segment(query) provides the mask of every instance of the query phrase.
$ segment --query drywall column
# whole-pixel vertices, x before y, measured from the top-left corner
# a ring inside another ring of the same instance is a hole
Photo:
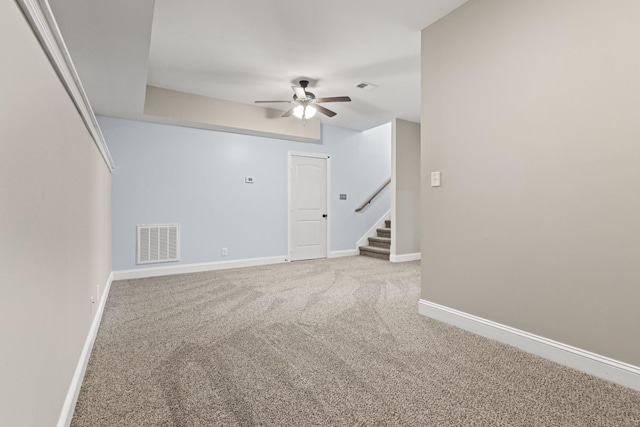
[[[544,0],[529,2],[472,0],[422,32],[422,253],[422,294],[423,299],[640,367],[640,342],[636,326],[640,324],[640,285],[640,120],[640,55],[640,1],[620,0],[612,3]],[[430,187],[428,180],[430,171],[442,172],[442,187]]]
[[[420,259],[420,124],[399,119],[395,119],[393,123],[392,138],[392,202],[391,216],[392,226],[392,239],[390,261],[395,262],[410,261]]]
[[[16,3],[0,1],[0,50],[3,54],[0,78],[0,260],[0,424],[10,426],[52,426],[57,424],[93,319],[99,291],[105,290],[111,269],[111,175],[82,120]]]

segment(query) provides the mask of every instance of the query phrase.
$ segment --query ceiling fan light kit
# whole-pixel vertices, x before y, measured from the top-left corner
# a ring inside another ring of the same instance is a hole
[[[297,106],[285,112],[281,117],[288,117],[292,115],[298,118],[305,120],[313,117],[317,111],[329,117],[334,117],[337,113],[317,104],[332,102],[349,102],[352,100],[347,96],[316,98],[314,94],[306,91],[309,82],[306,80],[300,80],[300,86],[292,86],[294,93],[292,101],[276,100],[278,101],[255,101],[255,103],[289,103],[298,104]]]
[[[307,119],[311,118],[316,114],[317,110],[316,108],[310,105],[300,105],[296,107],[295,106],[293,113],[294,116],[301,119]]]

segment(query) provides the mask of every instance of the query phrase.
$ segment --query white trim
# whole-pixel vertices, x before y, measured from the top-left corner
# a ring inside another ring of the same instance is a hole
[[[385,228],[385,220],[389,220],[391,213],[391,208],[357,241],[356,246],[357,251],[360,246],[364,246],[368,245],[368,238],[377,236],[377,228]]]
[[[421,253],[409,253],[411,254],[391,255],[390,256],[390,261],[396,263],[406,262],[418,260],[421,260]],[[392,224],[393,226],[393,221]]]
[[[396,262],[397,242],[397,190],[396,186],[397,180],[397,124],[397,118],[392,119],[391,134],[391,177],[392,185],[390,190],[391,192],[391,211],[390,215],[391,225],[391,236],[390,253],[389,258],[390,262]]]
[[[292,195],[291,187],[292,181],[291,177],[292,173],[292,159],[293,153],[289,152],[287,156],[287,195],[287,258],[290,263],[292,257],[291,226],[291,207],[292,203],[291,199]]]
[[[184,264],[180,265],[162,266],[154,268],[144,268],[114,271],[113,274],[113,280],[122,280],[144,278],[181,274],[239,268],[260,266],[284,263],[288,261],[287,256],[283,256],[258,258],[202,263]]]
[[[331,203],[331,158],[328,154],[326,157],[327,185],[326,193],[327,197],[326,207],[327,211],[327,235],[326,240],[327,248],[327,258],[330,258],[331,238],[331,225],[333,214],[332,216]]]
[[[571,368],[605,379],[624,386],[640,391],[640,367],[622,362],[565,344],[542,337],[482,318],[441,305],[421,299],[418,306],[418,313],[461,328],[479,335],[505,343]]]
[[[114,274],[110,273],[99,301],[97,312],[95,314],[73,376],[66,396],[63,405],[57,424],[58,427],[66,427],[70,426],[73,416],[78,397],[92,350],[98,331]]]
[[[289,151],[288,154],[290,156],[294,156],[307,157],[325,159],[330,158],[330,155],[326,154],[316,153],[305,152]]]
[[[359,255],[359,250],[357,249],[350,249],[352,250],[331,251],[329,254],[329,258],[335,258],[346,257],[355,256]]]
[[[80,80],[47,0],[17,0],[17,1],[39,41],[80,115],[95,144],[102,156],[109,170],[113,172],[114,164],[96,118]]]
[[[331,258],[330,252],[331,242],[331,223],[332,219],[331,208],[331,157],[327,154],[288,151],[288,178],[287,182],[288,186],[287,193],[288,193],[287,202],[287,261],[291,261],[292,248],[291,235],[292,235],[291,210],[292,201],[291,199],[292,181],[291,177],[292,167],[292,156],[317,158],[326,160],[327,186],[326,190],[327,226],[326,230],[327,234],[326,239],[326,258]]]

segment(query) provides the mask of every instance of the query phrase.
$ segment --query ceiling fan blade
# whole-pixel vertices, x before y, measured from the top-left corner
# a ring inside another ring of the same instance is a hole
[[[338,114],[322,106],[318,105],[314,105],[315,108],[320,112],[324,114],[329,117],[332,117]]]
[[[307,99],[307,96],[305,90],[301,87],[296,86],[292,86],[292,88],[296,95],[299,100],[303,100]]]
[[[284,113],[281,117],[288,117],[292,115],[293,114],[294,108],[293,108],[289,110]]]
[[[332,97],[316,98],[315,101],[317,103],[338,102],[351,102],[351,98],[347,96],[340,96],[338,97]]]
[[[253,101],[256,103],[289,103],[292,101],[278,100],[274,100],[270,101]]]

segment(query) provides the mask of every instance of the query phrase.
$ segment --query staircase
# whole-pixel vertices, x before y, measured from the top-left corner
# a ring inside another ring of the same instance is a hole
[[[377,228],[377,237],[368,237],[369,245],[359,247],[360,255],[389,260],[391,241],[391,220],[385,220],[385,228]]]

